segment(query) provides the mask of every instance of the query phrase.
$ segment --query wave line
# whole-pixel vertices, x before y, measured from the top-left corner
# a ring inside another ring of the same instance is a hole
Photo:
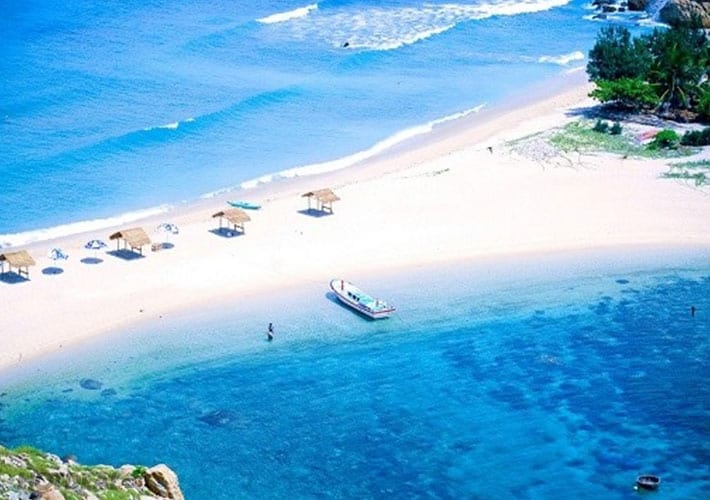
[[[312,4],[289,11],[274,14],[258,19],[257,21],[263,24],[272,24],[285,22],[290,20],[307,16],[312,11],[317,10],[319,4]]]

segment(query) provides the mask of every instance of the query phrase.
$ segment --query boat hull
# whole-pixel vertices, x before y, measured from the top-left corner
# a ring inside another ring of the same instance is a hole
[[[232,206],[232,207],[251,210],[258,210],[262,207],[260,205],[248,202],[238,201],[228,201],[228,204]]]
[[[333,279],[330,283],[330,288],[341,302],[359,313],[364,315],[371,319],[381,319],[388,318],[391,314],[395,312],[395,308],[378,299],[375,299],[366,294],[352,284],[344,280],[338,279]]]

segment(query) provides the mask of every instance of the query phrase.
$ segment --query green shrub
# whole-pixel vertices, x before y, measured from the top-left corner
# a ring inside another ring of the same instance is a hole
[[[703,146],[710,145],[710,127],[706,127],[705,129],[701,130],[693,131],[689,131],[684,134],[679,142],[683,145],[694,146]]]
[[[607,122],[598,119],[593,128],[594,131],[601,133],[607,133],[609,127]]]
[[[710,121],[710,85],[707,81],[703,86],[699,101],[696,109],[699,114],[700,118],[706,121]]]
[[[674,130],[668,129],[664,129],[657,134],[653,140],[648,146],[651,149],[659,150],[662,149],[676,149],[680,143],[680,139],[678,135]]]
[[[619,121],[615,122],[614,122],[609,131],[610,135],[620,135],[622,132],[622,127]]]
[[[137,466],[131,473],[132,477],[137,478],[143,477],[146,473],[147,471],[146,467],[142,466]]]

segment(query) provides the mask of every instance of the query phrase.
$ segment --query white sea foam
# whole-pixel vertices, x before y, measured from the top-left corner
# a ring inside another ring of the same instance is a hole
[[[585,56],[581,51],[575,51],[570,53],[554,56],[550,56],[546,55],[538,58],[538,62],[543,63],[548,63],[555,64],[563,66],[568,64],[573,61],[584,60]]]
[[[4,234],[0,235],[0,248],[15,247],[81,233],[99,231],[114,226],[123,224],[144,218],[164,213],[170,210],[172,206],[166,205],[125,213],[117,216],[100,219],[88,220],[56,226],[49,228],[29,231],[11,234]]]
[[[191,117],[182,121],[178,121],[169,123],[162,125],[144,128],[143,130],[147,132],[149,131],[161,129],[168,130],[177,130],[181,123],[190,123],[195,121],[195,118]]]
[[[448,122],[454,121],[479,112],[486,104],[481,104],[470,109],[455,113],[431,121],[427,123],[402,130],[366,149],[348,156],[329,161],[296,167],[275,173],[265,175],[243,182],[235,187],[228,187],[203,194],[200,198],[209,199],[232,191],[237,188],[248,189],[280,179],[286,179],[319,174],[346,168],[371,158],[412,138],[430,133],[438,126]],[[0,248],[15,247],[81,233],[97,231],[167,212],[172,208],[169,204],[157,207],[126,213],[118,216],[66,224],[49,228],[18,233],[0,235]]]
[[[306,19],[291,18],[289,23],[284,23],[283,29],[291,30],[291,35],[297,39],[322,39],[334,47],[342,47],[347,43],[348,49],[377,50],[391,50],[415,43],[454,28],[459,23],[496,16],[510,16],[547,10],[567,4],[570,0],[527,0],[521,1],[503,0],[474,5],[466,4],[426,4],[421,7],[375,7],[364,10],[353,10],[346,7],[319,12],[319,16],[310,16]]]
[[[582,65],[578,66],[572,67],[564,71],[564,74],[571,74],[586,71],[586,66]]]
[[[257,20],[259,22],[265,24],[272,24],[285,22],[294,19],[305,17],[312,11],[316,10],[319,6],[316,4],[312,4],[289,11],[273,14]]]
[[[438,126],[444,123],[460,119],[469,115],[477,113],[486,105],[482,104],[473,108],[437,119],[422,125],[415,126],[398,132],[367,149],[348,156],[325,162],[296,167],[273,174],[267,175],[241,183],[239,187],[243,189],[247,189],[279,179],[285,179],[320,174],[334,171],[349,167],[373,157],[388,150],[395,146],[415,137],[430,133]]]

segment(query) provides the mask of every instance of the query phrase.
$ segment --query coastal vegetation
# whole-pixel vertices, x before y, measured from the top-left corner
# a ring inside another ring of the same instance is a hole
[[[79,464],[70,457],[62,459],[55,455],[27,446],[10,449],[0,446],[0,498],[50,498],[54,500],[80,500],[87,499],[110,500],[123,500],[161,498],[182,499],[182,493],[179,489],[174,473],[163,464],[149,469],[141,466],[136,467],[127,465],[118,469],[105,465],[87,466]]]
[[[561,128],[554,130],[548,138],[550,144],[564,153],[574,152],[579,153],[602,152],[612,153],[629,157],[647,158],[651,159],[660,158],[673,158],[691,155],[697,152],[697,148],[683,145],[676,132],[669,130],[661,130],[647,145],[640,141],[632,134],[624,131],[623,126],[618,122],[610,124],[602,119],[595,122],[588,120],[580,120],[569,123]]]
[[[615,108],[636,112],[650,112],[662,117],[685,121],[710,121],[710,88],[708,68],[710,61],[710,41],[698,21],[678,22],[667,29],[655,29],[650,33],[633,37],[627,28],[615,24],[600,29],[595,46],[590,50],[587,72],[595,87],[590,96]]]
[[[696,187],[706,186],[710,186],[710,160],[703,160],[699,161],[692,161],[680,163],[675,163],[671,166],[669,171],[664,174],[664,178],[687,180],[692,181]]]

